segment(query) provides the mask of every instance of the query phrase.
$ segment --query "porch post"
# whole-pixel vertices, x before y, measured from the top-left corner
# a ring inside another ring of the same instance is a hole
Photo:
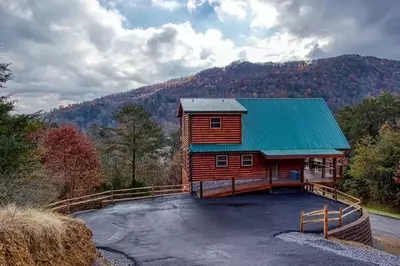
[[[272,192],[272,171],[271,162],[272,161],[268,160],[269,176],[269,182],[270,188],[270,192]]]
[[[322,171],[322,176],[320,177],[325,178],[325,172],[326,158],[323,158],[322,161],[322,169],[321,173]]]
[[[304,189],[304,173],[305,163],[305,159],[302,159],[301,164],[300,180],[300,181],[302,185],[301,188],[303,192]]]
[[[336,176],[337,168],[336,170],[337,166],[337,158],[333,158],[333,173],[332,171],[333,175],[333,180],[335,184],[336,182]]]

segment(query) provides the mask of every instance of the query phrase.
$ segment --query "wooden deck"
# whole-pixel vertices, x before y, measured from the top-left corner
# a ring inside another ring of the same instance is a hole
[[[257,191],[268,190],[279,187],[301,187],[305,185],[305,183],[301,183],[300,181],[287,179],[285,180],[273,180],[271,185],[268,180],[262,178],[261,180],[257,180],[239,184],[235,184],[234,193],[232,191],[232,185],[224,185],[220,187],[212,188],[208,189],[204,189],[202,197],[205,198],[219,197],[228,196]],[[332,186],[336,183],[331,179],[326,178],[321,180],[322,179],[315,178],[307,181],[315,184],[320,184],[328,186]],[[201,198],[200,192],[201,191],[197,191],[197,196]]]
[[[236,192],[232,193],[232,186],[224,186],[216,188],[205,190],[203,192],[203,198],[221,197],[235,195],[250,192],[260,191],[265,190],[269,190],[275,187],[300,187],[305,185],[297,181],[290,181],[292,180],[285,181],[275,182],[271,185],[267,180],[258,180],[260,181],[249,182],[235,185],[235,191]],[[198,197],[201,197],[200,193],[198,190],[197,193]]]

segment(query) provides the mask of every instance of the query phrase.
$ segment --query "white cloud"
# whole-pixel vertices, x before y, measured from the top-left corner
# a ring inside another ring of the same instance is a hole
[[[252,20],[250,26],[251,28],[255,28],[268,29],[276,25],[277,21],[278,13],[275,7],[266,3],[261,3],[257,1],[252,0],[250,6],[252,14]]]
[[[205,68],[225,64],[237,59],[237,51],[232,41],[223,39],[221,32],[211,29],[203,33],[195,31],[190,23],[166,24],[160,27],[127,29],[123,27],[124,18],[117,10],[107,10],[94,0],[44,1],[40,4],[29,5],[32,2],[21,0],[9,0],[0,2],[1,17],[10,24],[0,41],[4,46],[2,53],[6,60],[13,62],[12,69],[16,79],[7,84],[7,89],[21,99],[20,109],[24,111],[53,108],[68,102],[85,100],[111,93],[123,91],[143,85],[162,81],[179,76],[187,75]],[[31,97],[37,97],[35,102]]]
[[[286,32],[281,32],[269,37],[262,39],[254,38],[256,37],[251,38],[249,45],[244,48],[248,60],[258,62],[275,61],[302,60],[307,59],[307,56],[310,52],[315,44],[319,45],[321,47],[326,47],[332,41],[328,38],[324,39],[311,38],[307,38],[301,39],[297,37]]]
[[[186,5],[189,11],[189,12],[193,12],[196,8],[202,5],[208,1],[206,0],[188,0]]]
[[[246,19],[248,11],[248,1],[240,0],[220,0],[216,1],[218,4],[215,8],[215,10],[217,14],[221,21],[223,21],[228,17],[233,17],[239,20],[243,20]]]
[[[20,101],[20,111],[32,111],[54,108],[61,104],[86,100],[105,95],[190,74],[209,67],[226,65],[239,58],[257,62],[304,59],[309,56],[334,55],[341,53],[360,53],[396,58],[400,58],[397,47],[400,41],[396,26],[400,20],[395,8],[372,1],[364,5],[359,4],[361,0],[355,0],[349,3],[337,0],[312,1],[308,0],[151,0],[44,0],[38,1],[16,0],[0,0],[0,52],[6,61],[12,62],[12,71],[16,77],[3,92],[13,92]],[[398,1],[388,0],[395,7],[400,5]],[[238,27],[238,34],[230,32]],[[185,4],[190,13],[182,8]],[[233,36],[230,40],[225,36]]]
[[[157,7],[165,9],[171,11],[175,10],[181,7],[182,7],[181,3],[177,2],[179,1],[171,0],[151,0],[152,5]]]

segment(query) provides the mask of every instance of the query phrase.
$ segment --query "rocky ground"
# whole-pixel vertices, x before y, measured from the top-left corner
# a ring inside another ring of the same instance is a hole
[[[344,257],[351,258],[360,261],[377,265],[388,266],[396,266],[400,265],[400,256],[395,256],[379,250],[369,247],[358,244],[354,245],[347,245],[340,243],[324,239],[318,235],[304,234],[296,232],[288,233],[277,235],[278,238],[288,242],[293,242],[302,245],[308,246],[326,251],[328,251]]]

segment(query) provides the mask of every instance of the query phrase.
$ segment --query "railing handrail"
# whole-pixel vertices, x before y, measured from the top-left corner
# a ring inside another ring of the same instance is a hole
[[[58,211],[67,209],[69,213],[71,206],[75,206],[87,203],[102,203],[105,201],[111,200],[111,202],[118,201],[118,202],[131,200],[145,198],[151,198],[169,195],[180,194],[189,192],[189,185],[180,184],[178,185],[174,185],[156,186],[133,188],[114,190],[108,190],[103,192],[77,197],[62,200],[54,202],[43,207],[52,211]],[[147,195],[149,196],[133,197],[135,195]],[[130,196],[127,198],[120,198],[120,197]]]
[[[341,208],[337,211],[328,211],[328,205],[325,205],[323,209],[306,213],[302,209],[301,213],[300,222],[300,232],[304,232],[304,225],[310,223],[318,223],[323,222],[323,227],[324,237],[327,238],[328,234],[328,222],[331,221],[338,221],[338,227],[342,227],[342,220],[344,216]],[[323,215],[323,218],[314,219],[310,220],[305,220],[305,217],[314,216],[320,216]],[[330,215],[338,215],[338,217],[329,218]]]
[[[342,219],[347,216],[357,211],[359,211],[363,214],[362,204],[361,200],[355,197],[331,187],[328,187],[323,185],[310,183],[306,183],[305,187],[308,191],[318,195],[326,196],[327,195],[331,195],[335,200],[343,203],[349,206],[343,209],[339,207],[339,211],[334,211],[328,212],[328,207],[326,204],[323,209],[310,212],[306,214],[303,209],[301,213],[300,231],[304,233],[304,224],[311,223],[324,222],[324,235],[326,239],[328,235],[328,221],[338,221],[338,227],[342,227]],[[324,219],[304,220],[305,217],[313,216],[317,216],[324,215]],[[333,215],[338,214],[339,216],[335,218],[329,218],[329,215]],[[345,199],[338,197],[338,194],[343,197],[345,197]]]

